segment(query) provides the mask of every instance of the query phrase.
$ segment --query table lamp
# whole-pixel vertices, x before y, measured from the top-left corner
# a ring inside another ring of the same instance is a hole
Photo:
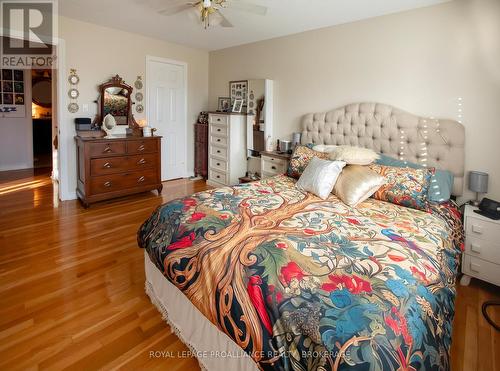
[[[473,206],[478,206],[480,201],[479,200],[479,193],[487,193],[488,189],[488,173],[476,171],[469,171],[469,190],[476,193],[476,198],[470,202]]]

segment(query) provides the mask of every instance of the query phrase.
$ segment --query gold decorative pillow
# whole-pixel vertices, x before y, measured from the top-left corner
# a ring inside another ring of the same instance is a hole
[[[330,154],[321,152],[315,151],[307,146],[299,145],[294,151],[290,159],[289,164],[287,171],[287,176],[298,179],[302,174],[309,163],[313,157],[319,157],[317,158],[328,160]]]
[[[385,182],[385,178],[372,170],[368,167],[359,165],[349,165],[344,168],[335,185],[333,193],[338,197],[346,204],[352,207],[356,207],[360,203],[367,199],[381,187]]]

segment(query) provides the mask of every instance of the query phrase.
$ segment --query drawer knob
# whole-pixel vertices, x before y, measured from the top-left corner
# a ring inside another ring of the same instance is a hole
[[[222,140],[218,139],[217,138],[217,142],[220,142]]]
[[[221,153],[221,151],[219,150],[217,150],[217,153]]]
[[[220,178],[220,176],[218,175],[215,177]]]
[[[110,181],[106,181],[103,185],[106,187],[110,187],[112,183]]]
[[[217,163],[217,166],[220,166],[220,163]]]
[[[222,130],[220,128],[216,130],[219,132]]]
[[[142,165],[140,164],[145,164],[146,162],[147,161],[143,158],[141,159],[136,163],[138,164]]]
[[[473,223],[472,227],[472,231],[475,233],[482,234],[483,232],[483,228],[481,226],[477,225],[474,225]]]
[[[103,165],[103,169],[104,168],[108,169],[112,167],[112,164],[108,162],[107,162]]]
[[[144,182],[145,178],[146,177],[143,176],[139,177],[137,181],[138,181],[138,183]]]
[[[217,121],[221,121],[221,119],[219,118],[217,118]]]
[[[270,167],[274,170],[276,170],[276,167],[274,166]]]
[[[112,151],[111,147],[110,146],[106,146],[103,152],[106,153],[108,153]]]
[[[138,147],[138,151],[143,151],[145,148],[144,144],[142,144]]]

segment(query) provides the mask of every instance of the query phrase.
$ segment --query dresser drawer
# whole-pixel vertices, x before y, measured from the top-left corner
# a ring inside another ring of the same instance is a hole
[[[467,235],[465,245],[465,252],[471,255],[493,263],[500,264],[500,241],[494,242],[486,241],[479,238],[473,236]]]
[[[275,164],[284,165],[286,165],[287,161],[283,159],[280,158],[267,156],[264,155],[261,157],[262,161],[263,161]]]
[[[226,125],[211,124],[210,127],[210,134],[218,136],[223,136],[227,137],[229,133],[229,127]]]
[[[227,137],[222,137],[218,136],[210,135],[210,142],[212,145],[221,146],[227,147],[228,142]]]
[[[125,187],[129,188],[141,186],[158,183],[160,181],[157,177],[157,173],[156,169],[146,169],[144,170],[130,173],[126,175]]]
[[[212,168],[222,172],[226,172],[228,169],[227,163],[226,161],[211,157],[210,160],[210,165]]]
[[[500,264],[496,264],[471,256],[467,254],[463,254],[463,264],[462,271],[466,274],[475,277],[479,278],[497,285],[500,285]]]
[[[209,169],[209,179],[219,183],[226,184],[228,184],[227,176],[226,173],[212,169]]]
[[[127,141],[127,152],[128,154],[149,153],[156,152],[158,151],[157,142],[156,140],[135,140],[131,141]]]
[[[227,160],[228,159],[228,155],[227,148],[217,146],[213,145],[215,146],[210,146],[210,157],[214,157],[223,159]]]
[[[115,191],[147,185],[155,184],[158,182],[156,169],[147,169],[147,170],[121,174],[115,174],[92,177],[90,181],[90,190],[92,195]]]
[[[214,114],[210,114],[209,117],[209,123],[212,124],[223,124],[227,125],[229,121],[229,116],[227,115]]]
[[[117,156],[119,157],[114,157],[96,158],[91,160],[91,176],[95,176],[119,173],[126,171],[128,167],[128,158],[123,156]]]
[[[497,224],[485,221],[472,217],[468,217],[466,221],[466,235],[469,236],[476,237],[483,240],[492,242],[496,243],[500,243],[500,229]]]
[[[105,143],[89,143],[89,149],[90,157],[94,158],[95,157],[100,157],[112,155],[120,155],[126,153],[126,145],[124,141],[109,141]]]
[[[147,154],[147,153],[142,155],[128,156],[127,167],[128,170],[131,171],[145,169],[149,168],[156,167],[157,161],[157,154],[151,153]]]
[[[261,163],[262,167],[261,171],[264,173],[272,174],[276,175],[285,173],[286,171],[286,164],[283,160],[275,161],[270,161],[265,157],[264,156]]]

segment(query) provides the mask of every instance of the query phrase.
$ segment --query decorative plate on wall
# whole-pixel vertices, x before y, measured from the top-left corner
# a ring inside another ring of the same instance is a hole
[[[68,105],[68,110],[70,113],[74,113],[78,112],[79,108],[78,104],[73,102]]]
[[[79,82],[79,77],[76,73],[76,69],[71,69],[70,72],[70,74],[68,78],[68,82],[72,85],[77,85]]]
[[[137,76],[137,80],[135,81],[134,85],[136,89],[142,89],[143,87],[142,77],[141,76]]]
[[[79,91],[75,88],[73,88],[68,91],[68,95],[71,99],[75,99],[79,97]]]
[[[136,112],[138,113],[142,113],[144,110],[144,108],[142,104],[138,104],[137,106],[136,104]]]
[[[141,92],[137,92],[135,95],[135,99],[139,102],[141,102],[143,99],[143,94]]]

